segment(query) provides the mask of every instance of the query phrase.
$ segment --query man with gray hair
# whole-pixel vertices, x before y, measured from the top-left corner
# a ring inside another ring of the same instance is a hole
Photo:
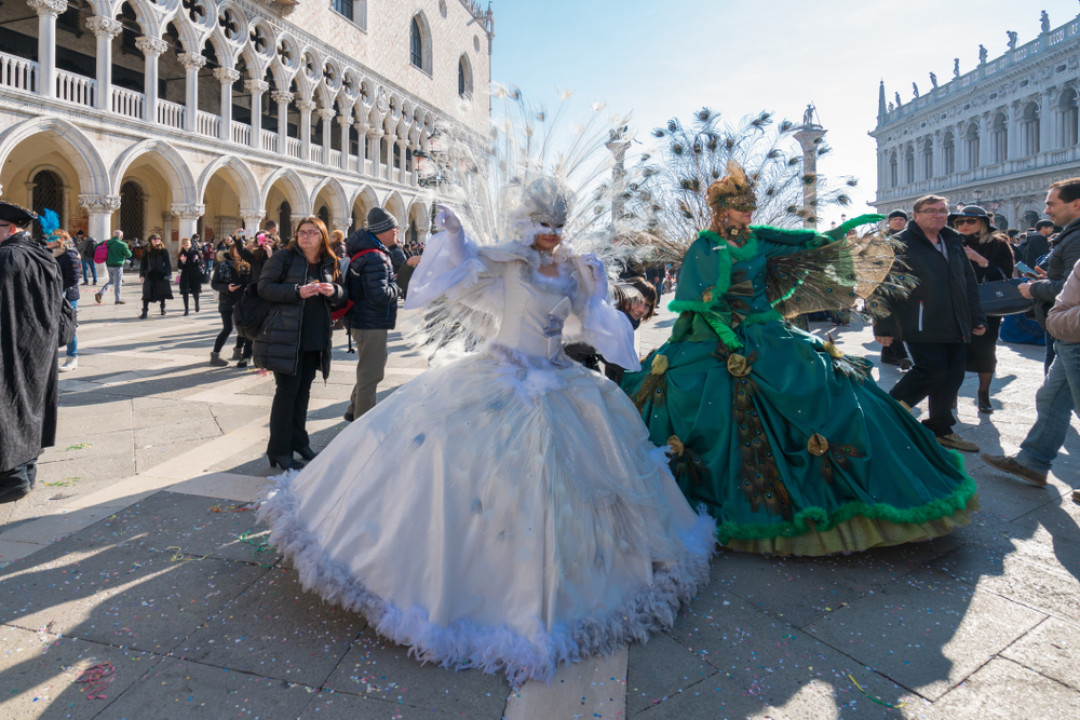
[[[905,246],[896,256],[919,282],[907,297],[890,301],[891,315],[874,323],[874,336],[884,347],[901,340],[906,343],[914,365],[890,392],[891,397],[911,408],[928,398],[929,412],[923,424],[933,431],[942,447],[978,453],[978,445],[961,437],[951,429],[956,421],[952,413],[965,372],[965,347],[974,335],[982,335],[986,330],[986,320],[979,301],[976,280],[959,234],[946,226],[949,211],[947,198],[929,194],[914,202],[914,216],[905,230],[892,237]]]

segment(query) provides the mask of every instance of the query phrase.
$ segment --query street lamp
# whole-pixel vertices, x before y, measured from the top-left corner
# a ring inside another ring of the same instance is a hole
[[[974,189],[972,193],[975,201],[975,205],[979,205],[982,193],[981,189]]]

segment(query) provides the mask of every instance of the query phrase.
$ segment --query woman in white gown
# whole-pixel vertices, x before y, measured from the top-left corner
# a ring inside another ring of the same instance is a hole
[[[487,672],[505,671],[511,682],[550,678],[558,665],[647,638],[649,632],[668,626],[705,579],[714,545],[715,522],[691,509],[668,471],[664,450],[651,445],[637,410],[617,385],[569,360],[562,351],[564,326],[576,325],[582,338],[622,367],[637,368],[630,323],[607,302],[607,283],[598,260],[569,254],[560,245],[567,196],[551,181],[531,185],[522,204],[521,242],[478,247],[465,237],[457,218],[443,208],[439,220],[445,231],[432,238],[410,283],[408,307],[439,301],[498,318],[498,333],[483,351],[423,373],[349,426],[301,472],[280,477],[259,511],[271,528],[271,539],[298,570],[301,583],[327,600],[362,613],[380,635],[408,647],[421,659],[456,668],[477,667]]]

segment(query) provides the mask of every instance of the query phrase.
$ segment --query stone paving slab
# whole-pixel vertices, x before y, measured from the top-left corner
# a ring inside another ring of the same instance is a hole
[[[110,701],[131,687],[143,673],[160,660],[160,656],[71,637],[60,637],[46,630],[31,631],[0,624],[0,711],[5,720],[28,720],[40,718],[70,718],[74,720],[89,720],[96,717]],[[110,662],[116,672],[104,688],[76,682],[87,669]],[[107,695],[101,699],[87,697],[99,694]]]
[[[288,682],[320,687],[337,667],[365,626],[362,617],[325,603],[315,595],[301,589],[296,573],[275,568],[270,570],[222,607],[219,612],[189,637],[177,652],[189,659],[211,665],[239,670]]]
[[[1075,720],[1080,703],[1080,693],[1057,682],[1008,660],[996,658],[991,660],[962,685],[951,692],[926,715],[929,720],[1015,720],[1019,718],[1037,718],[1041,720]]]
[[[501,716],[511,689],[504,676],[485,674],[477,670],[452,671],[430,663],[426,664],[409,655],[406,648],[389,643],[367,628],[362,631],[325,684],[326,688],[338,693],[349,693],[419,710],[445,712],[455,717],[496,718]]]
[[[806,629],[810,634],[927,699],[936,700],[983,665],[987,659],[1005,648],[1044,619],[1045,615],[989,591],[975,588],[934,571],[917,571],[889,585],[857,603],[842,608]]]

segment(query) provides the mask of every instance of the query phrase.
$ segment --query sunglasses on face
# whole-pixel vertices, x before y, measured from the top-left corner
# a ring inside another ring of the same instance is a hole
[[[960,226],[961,225],[976,224],[980,221],[976,218],[958,218],[954,221],[954,225]]]

